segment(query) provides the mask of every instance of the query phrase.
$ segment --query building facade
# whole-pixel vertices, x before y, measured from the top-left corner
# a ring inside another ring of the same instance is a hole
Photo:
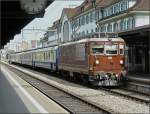
[[[118,32],[126,30],[135,28],[136,27],[147,25],[149,25],[150,23],[149,17],[150,13],[148,7],[150,7],[146,4],[145,4],[147,0],[116,0],[116,1],[103,8],[102,8],[101,12],[102,14],[102,18],[97,22],[99,26],[99,31],[102,32]],[[144,4],[142,3],[145,2]],[[142,8],[143,5],[143,10]],[[144,8],[145,6],[145,10]]]
[[[141,31],[146,27],[149,28],[150,22],[150,0],[85,0],[81,5],[75,8],[64,8],[62,12],[61,17],[59,21],[54,22],[53,27],[57,32],[53,33],[49,39],[49,41],[55,39],[60,43],[62,43],[70,41],[78,40],[86,37],[89,36],[95,32],[114,32],[120,35],[120,37],[124,38],[127,44],[127,52],[128,59],[127,63],[128,67],[128,71],[132,72],[149,73],[150,71],[149,64],[149,39],[147,34],[149,33],[145,32],[141,32],[140,31],[139,29],[131,35],[128,34],[128,30],[129,32],[137,30],[135,29],[141,27]],[[139,35],[137,37],[137,34],[141,34]]]
[[[150,73],[149,62],[150,55],[149,54],[149,37],[148,32],[150,32],[150,5],[149,7],[150,1],[148,0],[114,0],[113,2],[102,8],[101,12],[102,14],[102,18],[97,21],[97,22],[99,29],[100,32],[114,32],[118,33],[120,37],[121,37],[126,41],[127,49],[128,49],[126,54],[127,54],[128,59],[127,63],[128,69],[129,72],[138,73]]]
[[[81,5],[75,8],[64,8],[64,11],[63,9],[61,18],[62,26],[62,42],[65,42],[73,40],[77,40],[85,37],[90,35],[91,34],[95,33],[93,32],[98,32],[98,27],[97,29],[96,21],[98,21],[101,17],[101,6],[104,6],[106,4],[111,3],[112,0],[106,1],[108,0],[105,0],[105,3],[101,4],[101,0],[85,0]]]

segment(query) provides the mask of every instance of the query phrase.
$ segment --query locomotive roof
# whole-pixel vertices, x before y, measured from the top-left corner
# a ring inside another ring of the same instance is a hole
[[[69,42],[59,45],[61,46],[73,44],[83,43],[90,42],[105,42],[109,41],[116,42],[123,42],[125,41],[121,38],[86,38],[88,39],[83,39],[76,41]]]

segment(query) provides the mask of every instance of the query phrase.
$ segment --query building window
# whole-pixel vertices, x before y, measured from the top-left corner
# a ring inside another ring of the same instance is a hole
[[[107,32],[112,32],[112,25],[110,23],[107,27]]]
[[[83,26],[85,23],[85,16],[82,16],[82,21],[81,22]]]
[[[79,32],[78,36],[81,37],[81,33]]]
[[[79,26],[81,26],[81,19],[79,17]]]
[[[125,20],[121,20],[120,27],[121,25],[120,29],[121,27],[121,30],[126,30],[127,28],[127,21]]]
[[[92,6],[95,7],[95,4],[96,0],[92,0]]]
[[[110,10],[110,15],[114,14],[113,13],[113,7],[111,7]]]
[[[134,18],[129,18],[127,21],[127,29],[130,29],[135,27],[135,23]]]
[[[104,9],[102,11],[102,15],[103,19],[105,17],[107,17],[107,11],[108,10]]]
[[[118,13],[120,11],[120,7],[119,4],[116,4],[114,7],[114,14]]]
[[[95,13],[95,19],[97,22],[99,18],[99,14],[98,9]]]
[[[90,22],[93,22],[94,18],[94,16],[92,12],[91,11],[90,18]]]
[[[95,28],[95,32],[98,32],[98,28]]]
[[[135,26],[135,19],[133,18],[132,17],[131,22],[132,28],[136,27]]]
[[[114,11],[114,14],[117,12],[116,9],[117,11],[116,6],[113,7]]]
[[[102,25],[100,28],[101,33],[102,32],[106,32],[106,26]]]
[[[76,19],[76,27],[80,26],[79,25],[78,19]]]
[[[117,32],[118,30],[118,24],[116,22],[114,25],[114,32]]]
[[[84,37],[85,36],[85,32],[83,31],[82,33],[82,37]]]
[[[103,18],[102,17],[102,10],[103,9],[99,8],[99,19]]]
[[[127,5],[127,1],[125,0],[123,0],[121,4],[121,11],[122,11],[126,10],[128,6]]]
[[[87,29],[87,33],[88,35],[88,31]]]
[[[87,13],[86,18],[86,24],[90,23],[89,22],[89,15]]]
[[[89,15],[87,13],[86,20],[86,24],[89,24]]]
[[[127,21],[127,29],[130,29],[131,27],[131,23],[129,18]]]
[[[84,12],[84,6],[81,7],[81,12]]]

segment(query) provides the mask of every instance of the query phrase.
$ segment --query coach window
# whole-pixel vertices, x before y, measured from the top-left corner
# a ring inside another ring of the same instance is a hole
[[[48,55],[46,50],[45,55],[46,55],[46,59],[45,60],[49,59],[48,58]]]
[[[50,51],[48,51],[49,55],[49,61],[51,59],[51,55]]]
[[[44,52],[42,52],[42,60],[46,59],[44,57]]]
[[[35,61],[36,59],[36,53],[37,52],[33,53],[34,59]]]
[[[49,57],[49,52],[47,50],[47,58],[48,56],[47,60],[49,60],[50,56]]]
[[[94,45],[96,46],[92,46],[92,53],[95,54],[104,54],[104,45]]]
[[[46,54],[47,56],[47,61],[49,58],[49,54],[47,50]]]

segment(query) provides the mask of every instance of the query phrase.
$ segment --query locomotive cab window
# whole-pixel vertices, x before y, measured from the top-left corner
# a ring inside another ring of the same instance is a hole
[[[119,51],[120,55],[124,55],[124,46],[125,45],[121,44],[119,46]]]
[[[104,45],[94,45],[96,46],[92,46],[92,53],[95,54],[104,54]]]
[[[105,47],[106,55],[117,55],[118,51],[117,50],[117,44],[106,44]]]

